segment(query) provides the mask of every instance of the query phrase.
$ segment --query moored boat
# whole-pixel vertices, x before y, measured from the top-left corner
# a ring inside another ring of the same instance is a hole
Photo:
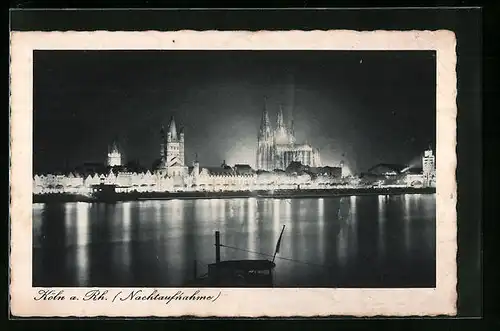
[[[116,202],[118,199],[118,195],[116,192],[116,185],[106,184],[100,183],[102,184],[94,185],[92,187],[92,191],[91,195],[92,199],[96,201],[97,202]]]
[[[220,232],[216,231],[215,236],[216,258],[216,262],[208,265],[208,271],[206,275],[199,277],[195,274],[195,278],[192,282],[188,282],[187,286],[218,287],[274,287],[273,271],[276,266],[274,261],[276,256],[279,251],[285,226],[283,226],[272,260],[262,259],[230,260],[220,261],[220,247],[228,247],[220,244]]]

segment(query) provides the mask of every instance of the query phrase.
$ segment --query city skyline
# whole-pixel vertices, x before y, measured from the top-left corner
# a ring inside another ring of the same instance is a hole
[[[380,162],[410,164],[421,157],[421,151],[435,144],[435,58],[433,52],[315,51],[47,51],[34,51],[34,171],[49,171],[67,164],[71,167],[87,162],[105,162],[108,146],[118,139],[127,160],[138,160],[148,168],[159,158],[160,129],[173,116],[186,133],[186,164],[190,164],[197,156],[202,165],[220,165],[223,159],[229,164],[248,164],[254,167],[259,124],[265,100],[274,126],[278,109],[282,105],[286,122],[293,116],[297,138],[311,143],[319,148],[324,165],[337,166],[342,160],[354,172],[361,172]]]

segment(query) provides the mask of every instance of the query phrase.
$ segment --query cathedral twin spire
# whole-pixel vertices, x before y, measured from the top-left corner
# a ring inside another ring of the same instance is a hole
[[[265,141],[263,140],[277,139],[276,143],[286,144],[288,143],[292,143],[294,139],[293,119],[292,119],[290,128],[287,128],[285,124],[284,125],[283,106],[280,104],[277,117],[276,127],[274,132],[268,115],[266,100],[264,102],[264,108],[261,120],[259,135],[259,140]]]
[[[109,152],[112,153],[119,153],[119,149],[118,147],[117,140],[114,140],[112,144],[109,149]]]

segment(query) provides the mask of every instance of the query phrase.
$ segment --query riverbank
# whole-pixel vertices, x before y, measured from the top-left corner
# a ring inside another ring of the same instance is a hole
[[[116,193],[104,199],[99,199],[82,195],[61,193],[53,194],[33,195],[33,203],[64,202],[108,202],[129,201],[152,200],[194,199],[220,199],[243,198],[276,198],[280,199],[303,198],[317,198],[336,197],[355,196],[378,195],[424,194],[432,194],[436,192],[435,188],[392,187],[390,188],[350,188],[295,190],[253,191],[211,192],[146,192]]]

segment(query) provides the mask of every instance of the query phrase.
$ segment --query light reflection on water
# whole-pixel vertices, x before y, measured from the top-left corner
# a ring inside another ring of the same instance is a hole
[[[242,249],[221,248],[222,259],[261,259],[273,254],[282,226],[286,225],[281,248],[276,260],[276,286],[375,287],[411,287],[433,286],[435,279],[435,196],[405,195],[307,199],[259,199],[251,198],[216,200],[166,200],[117,203],[113,205],[80,203],[52,204],[37,204],[33,206],[34,282],[38,286],[181,286],[193,277],[194,264],[198,265],[198,274],[206,270],[206,265],[215,261],[214,232],[220,230],[222,244]],[[60,273],[54,273],[48,259],[62,261],[64,266]]]
[[[388,202],[388,197],[383,195],[379,195],[378,198],[378,254],[378,258],[382,260],[385,258],[385,242],[386,212],[386,206]]]
[[[358,244],[357,246],[358,238],[358,210],[357,205],[359,200],[357,196],[351,196],[350,215],[348,222],[350,226],[350,236],[351,240],[349,243],[349,256],[355,257],[358,252]]]
[[[317,248],[320,262],[322,264],[324,264],[325,260],[324,249],[324,234],[325,236],[324,229],[325,225],[324,206],[324,198],[320,198],[318,199],[317,200],[317,207],[318,205],[317,214],[318,218],[317,222],[318,228],[317,230],[319,235],[318,241],[317,239],[318,244]]]
[[[89,225],[89,204],[80,202],[78,202],[76,208],[76,220],[75,218],[77,233],[77,241],[78,251],[77,256],[78,276],[79,286],[85,286],[88,282],[89,273],[88,258]]]
[[[252,251],[256,251],[256,245],[255,241],[256,235],[256,227],[257,211],[256,209],[257,199],[253,198],[249,198],[248,201],[247,225],[248,245],[247,250]],[[256,257],[248,256],[248,258],[254,258]]]
[[[412,209],[412,205],[413,195],[411,194],[405,194],[404,197],[405,201],[404,214],[404,232],[405,248],[407,252],[410,248],[411,243],[410,230],[410,226],[412,215],[411,213]]]
[[[273,202],[273,232],[275,240],[279,239],[278,238],[281,227],[281,210],[281,200],[279,199],[274,199]]]
[[[131,228],[131,213],[132,203],[128,202],[124,202],[122,205],[123,214],[121,226],[118,231],[120,231],[122,235],[122,244],[120,247],[120,257],[119,259],[125,268],[124,273],[128,273],[131,262],[130,257]]]

